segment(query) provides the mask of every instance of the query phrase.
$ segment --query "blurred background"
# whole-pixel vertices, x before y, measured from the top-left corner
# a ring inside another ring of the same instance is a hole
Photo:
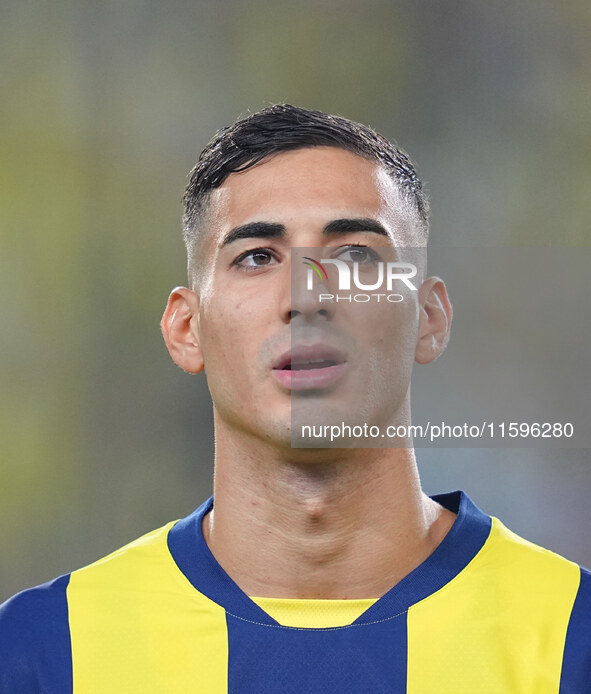
[[[170,289],[185,282],[185,260],[180,228],[181,198],[187,173],[213,132],[243,115],[277,101],[339,113],[371,125],[410,151],[431,194],[433,246],[490,248],[567,247],[567,258],[589,258],[591,206],[591,4],[585,0],[522,0],[423,2],[412,0],[264,0],[77,1],[3,0],[0,4],[0,220],[0,598],[82,566],[167,521],[186,515],[210,494],[213,456],[211,406],[204,378],[184,375],[169,359],[158,325]],[[508,448],[419,449],[417,453],[424,485],[429,494],[463,487],[484,510],[498,516],[515,531],[578,562],[591,566],[591,450],[571,447],[558,449]],[[415,403],[420,415],[429,411],[429,391],[444,399],[451,360],[470,353],[470,329],[502,331],[506,353],[523,362],[553,333],[553,350],[544,350],[535,397],[553,399],[556,389],[548,377],[553,364],[569,365],[569,344],[589,350],[589,312],[584,300],[574,310],[568,300],[552,309],[567,313],[575,333],[556,340],[552,314],[537,302],[545,332],[524,337],[503,315],[502,268],[488,274],[478,295],[495,295],[495,303],[472,306],[473,323],[456,315],[459,330],[446,355],[419,375]],[[570,374],[582,418],[589,425],[588,370]],[[469,378],[449,382],[457,401],[471,387]],[[581,296],[588,297],[584,264],[576,269]],[[486,361],[491,380],[496,370]]]

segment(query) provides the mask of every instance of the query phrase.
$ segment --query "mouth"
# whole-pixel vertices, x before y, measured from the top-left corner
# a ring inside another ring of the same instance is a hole
[[[334,384],[343,374],[346,368],[346,355],[336,348],[322,343],[310,346],[302,345],[294,347],[280,356],[273,366],[273,373],[281,385],[291,390],[310,390],[326,388]]]

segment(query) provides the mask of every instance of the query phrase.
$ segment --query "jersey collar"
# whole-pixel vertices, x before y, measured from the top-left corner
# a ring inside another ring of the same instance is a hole
[[[441,588],[461,572],[482,548],[490,532],[491,518],[480,510],[463,491],[457,491],[430,497],[435,501],[457,514],[456,520],[443,540],[430,556],[376,602],[353,623],[357,624],[368,623],[390,618],[405,612],[408,608]],[[195,589],[224,608],[228,613],[245,620],[266,624],[278,625],[276,621],[265,612],[244,593],[222,568],[207,546],[202,531],[202,518],[214,507],[212,497],[191,514],[174,525],[168,535],[168,548],[176,564]]]

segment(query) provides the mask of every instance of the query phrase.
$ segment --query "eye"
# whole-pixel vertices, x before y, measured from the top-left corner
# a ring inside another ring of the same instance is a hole
[[[373,249],[362,245],[353,244],[343,248],[338,255],[341,258],[346,262],[353,262],[364,265],[372,264],[379,261],[379,256]]]
[[[249,270],[267,266],[273,264],[276,260],[274,253],[270,249],[264,248],[257,248],[245,252],[241,254],[233,261],[233,265]]]

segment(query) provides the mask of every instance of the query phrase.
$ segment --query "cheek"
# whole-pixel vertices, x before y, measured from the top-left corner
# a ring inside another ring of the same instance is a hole
[[[240,323],[236,318],[236,314],[228,304],[218,306],[210,305],[202,314],[200,322],[201,343],[205,368],[205,375],[212,400],[217,410],[225,417],[232,417],[236,402],[242,402],[248,390],[245,366],[249,361]]]
[[[418,310],[415,302],[405,298],[404,302],[396,303],[375,302],[368,304],[364,312],[358,311],[357,315],[351,322],[357,337],[374,348],[375,352],[383,355],[386,359],[393,358],[399,358],[412,351],[413,359],[418,331]]]
[[[370,321],[366,322],[364,326],[370,359],[372,380],[393,387],[397,385],[407,387],[411,374],[414,360],[418,327],[418,316],[414,304],[409,302],[381,307],[375,311]]]
[[[218,291],[213,295],[217,298],[202,302],[200,314],[200,333],[206,374],[209,386],[215,401],[215,395],[236,399],[237,394],[251,390],[260,370],[260,346],[266,332],[264,323],[265,313],[259,301],[253,301],[254,297],[238,296],[233,291],[223,295]]]
[[[211,376],[221,370],[225,371],[230,370],[246,357],[246,349],[248,342],[244,333],[247,320],[246,312],[240,310],[240,301],[231,297],[226,301],[212,301],[205,304],[202,308],[200,319],[200,333],[206,372],[210,372]]]

